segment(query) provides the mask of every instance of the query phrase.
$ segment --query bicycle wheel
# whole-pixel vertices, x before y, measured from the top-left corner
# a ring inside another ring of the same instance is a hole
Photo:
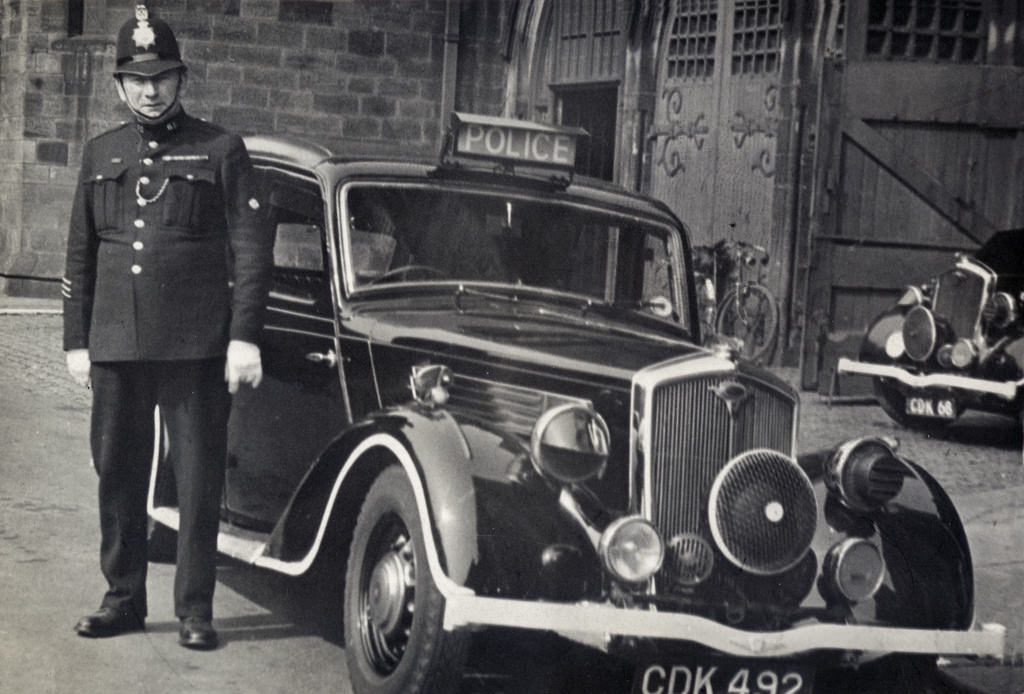
[[[730,289],[721,302],[716,326],[719,333],[740,339],[743,344],[741,354],[752,361],[767,361],[773,354],[778,326],[779,310],[774,298],[767,288],[758,284],[749,284],[736,288]]]

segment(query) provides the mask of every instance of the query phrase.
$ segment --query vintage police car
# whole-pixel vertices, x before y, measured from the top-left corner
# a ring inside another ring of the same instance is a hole
[[[762,368],[738,361],[731,343],[702,346],[686,228],[664,205],[615,188],[572,180],[577,131],[456,113],[440,164],[346,161],[319,147],[283,137],[252,137],[246,141],[264,184],[264,208],[276,232],[274,283],[262,342],[266,379],[234,400],[220,549],[257,566],[298,577],[328,552],[345,554],[343,636],[352,686],[355,692],[455,692],[475,639],[497,627],[523,636],[559,634],[625,666],[637,693],[863,691],[866,684],[897,676],[904,691],[934,678],[937,654],[1002,655],[1003,632],[973,625],[972,561],[963,529],[950,500],[931,476],[880,438],[855,438],[819,451],[797,454],[797,393]],[[175,528],[177,515],[165,470],[166,449],[157,460],[149,504],[155,521]]]
[[[936,430],[956,420],[968,407],[1024,419],[1024,228],[995,233],[974,255],[958,254],[952,267],[922,286],[909,286],[896,304],[877,317],[868,328],[857,361],[843,359],[838,363],[839,372],[871,376],[879,403],[890,417],[904,426]]]

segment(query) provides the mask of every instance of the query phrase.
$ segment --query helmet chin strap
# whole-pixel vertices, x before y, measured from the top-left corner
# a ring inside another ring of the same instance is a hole
[[[119,97],[132,113],[137,123],[146,126],[152,127],[161,125],[167,122],[180,113],[182,109],[180,99],[176,96],[175,101],[157,116],[153,117],[147,116],[133,107],[125,92],[121,76],[115,80],[115,84]]]

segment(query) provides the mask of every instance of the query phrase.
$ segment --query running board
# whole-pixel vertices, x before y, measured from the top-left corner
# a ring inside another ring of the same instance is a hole
[[[270,534],[241,529],[222,520],[219,525],[217,548],[220,553],[248,564],[255,564],[264,554],[269,540]],[[154,520],[177,531],[179,527],[179,515],[177,509],[170,507],[157,507],[152,509],[150,514]]]

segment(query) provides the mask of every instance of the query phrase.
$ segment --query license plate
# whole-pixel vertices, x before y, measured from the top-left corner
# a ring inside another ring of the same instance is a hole
[[[684,663],[661,661],[643,664],[637,670],[632,694],[808,694],[812,691],[813,672],[810,668],[776,661],[764,662],[745,660],[719,660],[703,658],[698,661]]]
[[[956,409],[954,400],[947,398],[907,397],[905,403],[905,410],[906,414],[920,417],[926,417],[944,419],[952,419],[956,418]]]

